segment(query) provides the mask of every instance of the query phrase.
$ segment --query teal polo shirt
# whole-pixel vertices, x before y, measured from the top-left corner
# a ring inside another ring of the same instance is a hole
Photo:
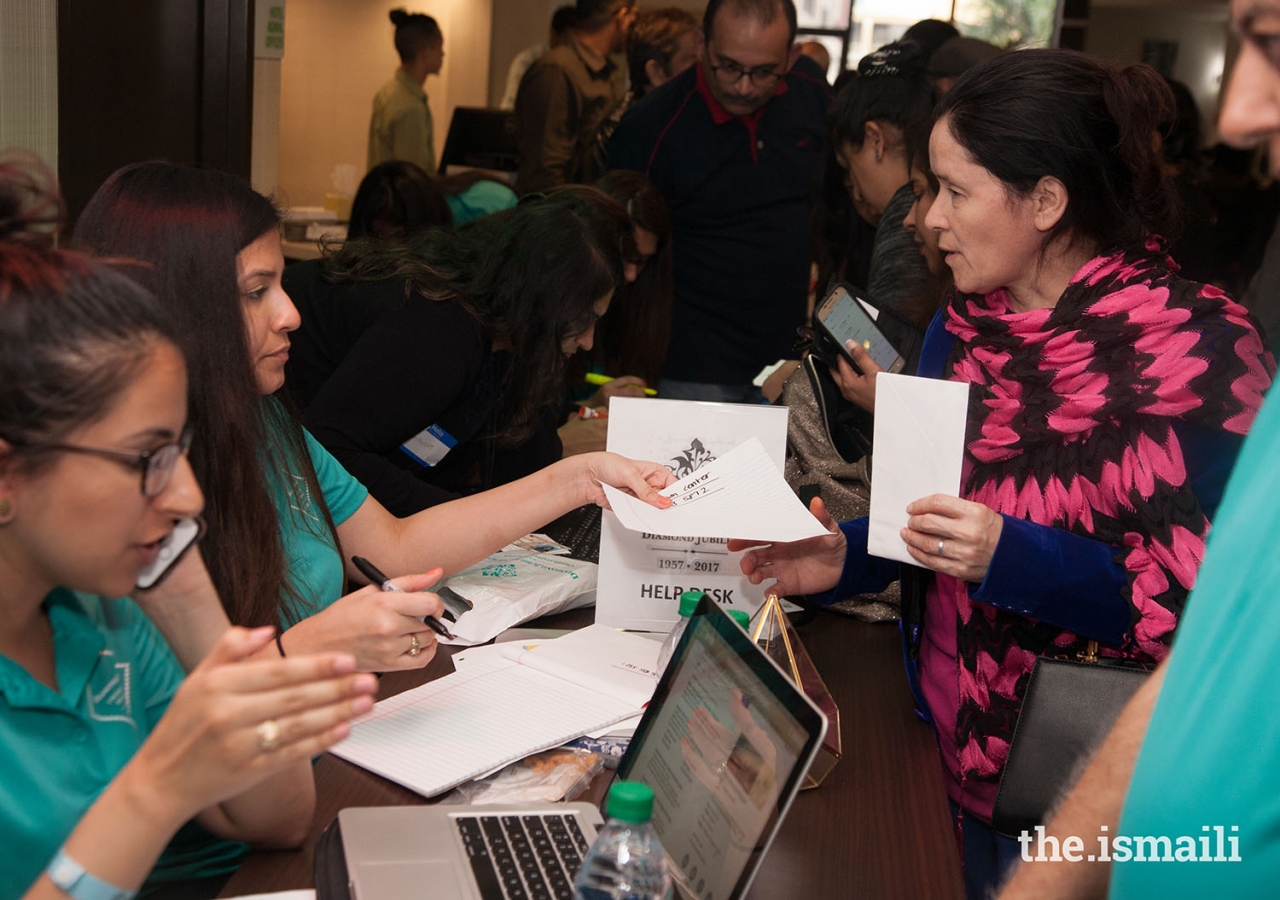
[[[1280,397],[1270,396],[1246,440],[1216,516],[1203,563],[1183,617],[1127,795],[1117,835],[1169,841],[1171,861],[1150,862],[1152,844],[1144,845],[1146,860],[1111,863],[1111,898],[1179,897],[1275,897],[1280,880],[1280,719],[1274,708],[1280,692],[1280,555],[1275,542],[1280,530],[1280,472],[1275,452],[1280,443]],[[1164,858],[1164,843],[1155,848]]]
[[[445,194],[445,201],[451,212],[454,226],[460,226],[481,217],[500,211],[515,207],[517,203],[517,196],[511,188],[488,179],[481,179],[459,194]]]
[[[47,687],[8,657],[0,655],[0,836],[0,897],[20,896],[35,881],[84,813],[148,737],[185,675],[164,639],[131,600],[108,601],[59,588],[45,600],[53,633],[58,691]],[[216,842],[205,833],[200,858],[161,860],[169,878],[202,877],[218,873],[219,863],[239,858],[241,845]]]
[[[283,467],[274,464],[269,470],[271,493],[277,510],[283,550],[287,563],[289,583],[296,588],[297,596],[281,606],[281,627],[286,628],[304,618],[328,607],[345,593],[346,579],[344,563],[324,521],[323,510],[317,505],[297,467],[286,463]],[[322,495],[335,525],[341,525],[356,512],[368,496],[368,490],[344,469],[341,464],[309,434],[304,431],[306,444]]]

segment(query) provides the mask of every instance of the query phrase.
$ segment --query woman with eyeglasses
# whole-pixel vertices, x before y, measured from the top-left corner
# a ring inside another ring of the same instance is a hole
[[[868,554],[868,520],[846,522],[822,539],[753,549],[743,556],[743,572],[778,593],[820,595],[828,602],[901,579],[903,631],[910,682],[921,710],[935,725],[943,773],[963,849],[968,896],[983,898],[1020,851],[1017,841],[995,834],[989,822],[1033,666],[1039,656],[1075,656],[1089,651],[1153,666],[1169,653],[1226,480],[1276,368],[1247,312],[1215,288],[1184,280],[1165,251],[1164,239],[1176,226],[1172,187],[1164,174],[1154,137],[1173,99],[1161,77],[1146,65],[1115,68],[1070,50],[1025,50],[995,58],[963,74],[939,104],[928,147],[940,190],[922,223],[934,232],[955,284],[926,335],[918,373],[968,385],[968,416],[959,496],[930,495],[911,502],[900,537],[916,565],[906,566]]]
[[[201,549],[211,584],[167,584],[147,600],[147,613],[163,625],[171,641],[205,642],[227,625],[278,625],[285,630],[263,655],[286,656],[332,648],[352,652],[362,670],[382,671],[425,666],[437,646],[422,617],[443,612],[436,595],[423,592],[444,573],[457,571],[579,505],[604,502],[602,481],[654,502],[671,477],[663,467],[599,452],[559,462],[517,482],[398,519],[294,420],[279,397],[300,315],[281,285],[283,268],[278,213],[269,201],[233,176],[160,163],[142,163],[118,170],[97,192],[77,221],[75,241],[100,253],[136,261],[130,271],[148,284],[171,311],[190,369],[191,419],[198,437],[190,459],[207,498],[208,532]],[[589,332],[611,289],[613,269],[602,262],[603,273],[582,271],[577,295],[592,301],[559,318],[504,335],[515,347],[534,340],[545,357],[549,334],[557,335],[556,356]],[[344,596],[347,578],[366,580],[348,561],[364,555],[390,575],[425,571],[399,582],[407,593],[380,592],[375,586]],[[347,401],[357,406],[387,408],[417,400],[407,382],[385,397],[357,392]],[[405,304],[435,313],[462,307],[426,296],[405,294],[403,277],[399,289]],[[560,264],[543,248],[528,253],[530,266]],[[575,205],[564,214],[567,229],[587,215]],[[453,269],[436,274],[409,258],[413,272],[457,278]],[[531,413],[506,423],[510,428],[530,424]],[[386,362],[375,353],[370,367]]]
[[[278,848],[295,846],[306,836],[315,806],[309,759],[345,736],[348,719],[371,708],[375,678],[354,674],[355,660],[344,652],[247,663],[248,656],[271,644],[274,628],[226,630],[202,655],[175,653],[137,607],[127,598],[144,569],[156,563],[180,520],[199,515],[204,500],[190,467],[186,367],[170,320],[156,298],[107,264],[51,245],[60,203],[30,163],[11,157],[0,161],[0,835],[0,897],[131,897],[139,885],[224,876],[247,849],[243,842]]]

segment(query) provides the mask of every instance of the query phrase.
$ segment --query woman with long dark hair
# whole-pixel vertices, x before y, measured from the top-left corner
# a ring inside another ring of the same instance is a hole
[[[13,156],[0,162],[0,794],[0,896],[130,896],[139,885],[226,876],[252,844],[272,848],[295,847],[305,836],[315,809],[310,759],[345,736],[348,719],[371,708],[376,679],[352,673],[356,661],[344,653],[249,662],[245,658],[270,645],[275,628],[224,630],[200,647],[181,640],[174,649],[127,596],[173,535],[176,521],[199,515],[203,499],[185,455],[193,440],[188,420],[186,367],[169,315],[154,296],[102,261],[52,246],[59,205],[50,185]],[[190,555],[167,576],[171,584],[188,576]]]
[[[411,592],[427,588],[443,571],[454,572],[575,507],[604,500],[599,481],[615,484],[651,501],[670,477],[660,465],[635,463],[610,454],[585,455],[548,467],[530,478],[401,519],[392,515],[296,422],[276,395],[282,387],[298,312],[280,285],[283,268],[277,212],[269,201],[232,176],[160,163],[143,163],[119,169],[98,191],[78,220],[74,239],[83,246],[136,261],[131,271],[150,285],[176,318],[178,338],[189,360],[192,425],[203,440],[192,450],[192,464],[207,496],[208,534],[203,555],[215,590],[233,624],[279,624],[287,629],[270,652],[287,654],[331,647],[353,651],[361,668],[380,671],[422,666],[430,659],[436,643],[421,617],[442,612],[432,594],[379,592],[374,587],[342,597],[347,577],[365,580],[344,562],[352,554],[368,556],[390,574],[427,571],[403,584]],[[208,604],[184,603],[179,596],[159,614],[185,618],[192,635],[223,626]],[[589,328],[588,314],[581,314],[580,327]]]
[[[329,259],[290,266],[283,283],[303,315],[289,365],[290,384],[311,433],[394,514],[407,515],[466,492],[503,484],[556,462],[562,451],[556,430],[567,357],[593,344],[595,323],[611,305],[615,285],[623,282],[629,225],[624,208],[590,187],[571,186],[452,231],[426,231],[399,245],[354,242]]]
[[[1020,849],[989,828],[992,806],[1036,657],[1072,654],[1094,640],[1104,655],[1154,664],[1168,653],[1225,481],[1275,370],[1246,311],[1213,287],[1183,280],[1164,252],[1163,237],[1176,231],[1175,201],[1153,139],[1173,100],[1158,73],[1143,65],[1117,69],[1070,50],[1027,50],[1001,56],[965,73],[938,105],[929,156],[941,189],[923,223],[935,231],[955,284],[926,337],[918,373],[969,385],[969,413],[960,496],[930,495],[910,503],[902,536],[916,567],[869,556],[865,518],[835,527],[816,500],[814,510],[834,532],[825,538],[752,550],[744,556],[743,571],[779,594],[830,592],[828,600],[876,589],[892,578],[902,578],[903,632],[918,704],[935,725],[946,783],[962,836],[968,895],[983,897]]]

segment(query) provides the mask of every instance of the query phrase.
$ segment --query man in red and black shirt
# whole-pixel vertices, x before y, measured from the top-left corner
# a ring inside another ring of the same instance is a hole
[[[698,64],[645,97],[624,116],[610,146],[609,167],[633,169],[646,175],[664,194],[672,213],[675,295],[672,338],[658,393],[669,398],[748,401],[761,399],[751,380],[763,366],[786,356],[805,314],[811,254],[809,218],[823,150],[824,116],[831,97],[823,75],[795,46],[796,16],[793,0],[710,0],[704,18],[705,48]]]

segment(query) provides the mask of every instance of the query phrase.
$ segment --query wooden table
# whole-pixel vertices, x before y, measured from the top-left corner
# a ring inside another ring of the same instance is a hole
[[[800,792],[758,874],[749,895],[754,900],[769,898],[963,898],[958,851],[948,809],[932,728],[916,717],[903,671],[898,630],[893,624],[871,625],[837,615],[823,615],[799,628],[800,635],[840,708],[844,757],[820,788]],[[306,846],[294,852],[253,852],[221,892],[223,897],[312,886],[313,845],[323,828],[346,806],[424,804],[422,797],[326,753],[315,766],[318,799],[316,817]],[[387,697],[453,670],[445,647],[424,671],[385,675],[379,697]],[[579,627],[591,622],[591,609],[539,620],[539,627]],[[608,780],[601,777],[587,799],[601,800]]]

